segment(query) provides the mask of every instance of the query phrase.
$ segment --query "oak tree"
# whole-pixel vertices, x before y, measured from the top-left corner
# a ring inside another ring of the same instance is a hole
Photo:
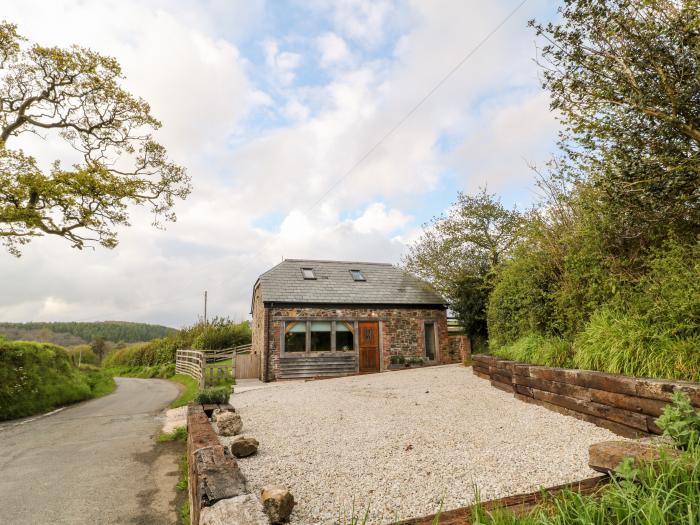
[[[0,25],[0,237],[12,254],[19,255],[21,246],[37,236],[54,235],[65,239],[78,249],[96,244],[111,248],[117,245],[117,226],[129,226],[129,206],[147,206],[152,212],[155,227],[176,219],[173,210],[176,198],[184,199],[190,192],[189,178],[184,168],[169,160],[166,149],[153,139],[153,132],[162,125],[151,113],[149,105],[120,86],[122,71],[117,60],[76,45],[66,49],[29,44],[18,33],[15,25],[3,21]],[[69,167],[56,160],[48,169],[43,169],[31,153],[17,147],[18,137],[31,133],[60,140],[73,149],[78,160]]]

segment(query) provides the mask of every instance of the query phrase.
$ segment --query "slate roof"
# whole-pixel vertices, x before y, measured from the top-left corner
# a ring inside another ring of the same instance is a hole
[[[384,263],[330,261],[287,259],[261,275],[258,280],[261,286],[263,302],[347,304],[386,304],[445,305],[446,301],[425,282],[395,266]],[[317,278],[313,280],[304,279],[301,268],[312,268]],[[367,281],[354,281],[349,270],[360,270]]]

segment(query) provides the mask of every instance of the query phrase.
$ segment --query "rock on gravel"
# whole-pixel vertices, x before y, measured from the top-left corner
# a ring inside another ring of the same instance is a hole
[[[285,488],[277,486],[270,486],[262,489],[261,494],[261,498],[264,509],[268,516],[272,525],[279,525],[288,521],[293,509],[295,502],[291,493]]]
[[[231,442],[230,449],[233,455],[238,458],[242,458],[250,456],[258,452],[259,442],[255,438],[249,437],[237,436],[238,438]]]
[[[232,412],[219,413],[216,420],[216,430],[219,435],[228,437],[239,434],[243,426],[241,417],[238,413]]]
[[[476,485],[484,500],[531,491],[596,475],[588,466],[588,446],[597,442],[620,438],[605,429],[519,401],[473,375],[471,369],[453,365],[291,384],[251,391],[236,396],[236,407],[248,431],[266,443],[257,454],[238,463],[253,494],[270,485],[288,486],[297,501],[290,522],[297,525],[334,524],[341,512],[349,515],[353,505],[359,515],[369,506],[371,523],[391,523],[395,520],[425,515],[454,508],[472,504]]]
[[[218,408],[214,409],[211,419],[212,422],[216,422],[218,417],[222,414],[235,412],[235,408],[231,407],[229,407],[224,409]]]

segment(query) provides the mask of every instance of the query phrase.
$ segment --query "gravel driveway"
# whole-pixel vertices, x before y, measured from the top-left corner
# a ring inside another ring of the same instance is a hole
[[[394,519],[420,516],[436,512],[442,500],[444,511],[472,503],[475,485],[480,488],[482,500],[536,490],[540,486],[556,485],[595,475],[587,466],[587,448],[593,443],[618,437],[605,429],[519,401],[472,375],[471,369],[453,365],[309,382],[296,382],[233,395],[233,401],[244,422],[243,434],[256,437],[261,443],[258,455],[238,461],[255,492],[268,483],[288,486],[297,501],[291,524],[335,523],[343,510],[349,516],[353,503],[358,515],[370,506],[370,523],[391,523]]]

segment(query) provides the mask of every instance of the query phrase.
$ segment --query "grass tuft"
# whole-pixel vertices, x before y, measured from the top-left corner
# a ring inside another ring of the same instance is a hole
[[[187,428],[183,426],[184,427],[178,427],[171,432],[167,433],[161,433],[158,437],[158,442],[163,443],[167,442],[180,441],[186,441],[187,437]]]

